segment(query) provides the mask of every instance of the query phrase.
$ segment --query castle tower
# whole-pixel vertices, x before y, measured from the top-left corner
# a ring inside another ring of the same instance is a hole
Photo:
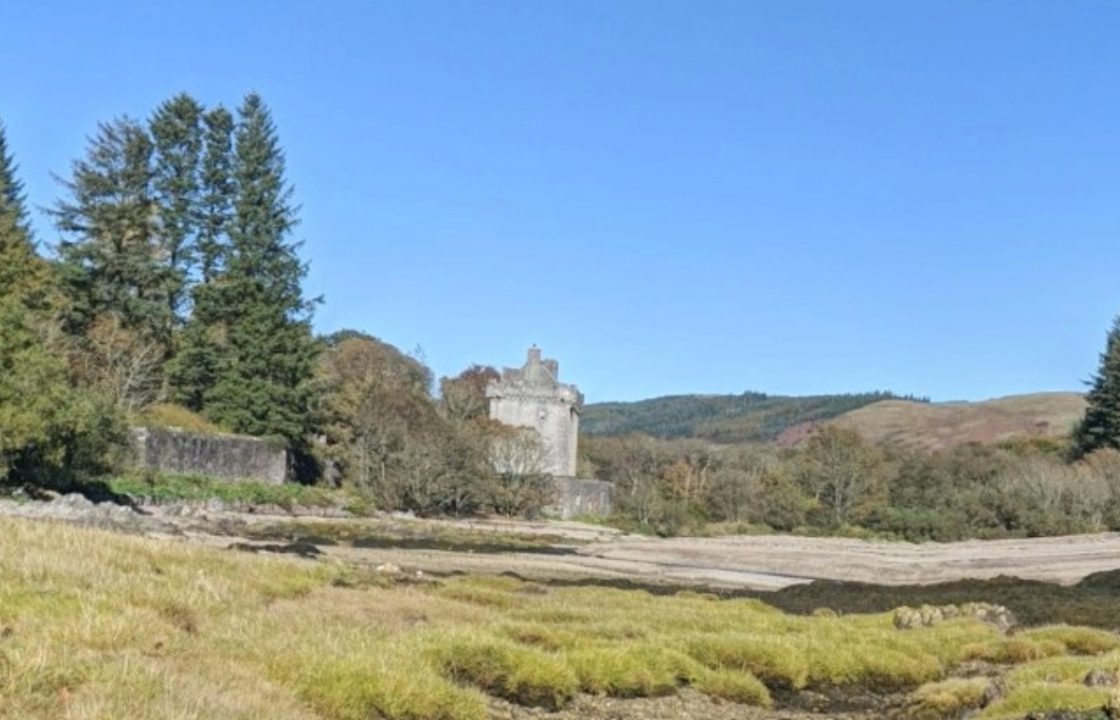
[[[574,385],[559,382],[559,366],[555,359],[542,359],[540,349],[534,346],[529,349],[526,364],[520,369],[504,369],[500,380],[491,382],[486,389],[490,418],[511,426],[535,429],[540,437],[545,455],[543,471],[556,477],[575,477],[577,466],[578,425],[584,397]]]

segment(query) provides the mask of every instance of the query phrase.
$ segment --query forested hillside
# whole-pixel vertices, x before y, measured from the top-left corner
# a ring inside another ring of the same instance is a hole
[[[638,433],[664,438],[692,437],[719,443],[763,442],[775,439],[786,429],[803,423],[827,420],[878,401],[899,398],[890,392],[878,392],[797,397],[768,395],[755,392],[746,392],[740,395],[690,395],[668,396],[635,402],[590,403],[585,409],[581,420],[583,433],[596,436],[614,436]]]

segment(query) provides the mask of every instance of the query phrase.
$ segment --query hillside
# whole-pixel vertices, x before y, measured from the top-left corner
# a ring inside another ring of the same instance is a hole
[[[1031,437],[1060,437],[1068,434],[1085,411],[1085,399],[1080,393],[1052,392],[1013,396],[972,403],[918,403],[901,400],[887,400],[870,404],[839,416],[834,423],[856,430],[868,440],[917,449],[940,449],[971,442],[994,443],[1014,438]],[[779,439],[788,443],[798,429],[790,429]]]
[[[766,395],[762,393],[748,392],[739,395],[690,395],[668,396],[635,402],[590,403],[585,409],[581,419],[582,432],[590,435],[611,436],[641,433],[663,438],[695,437],[719,443],[762,442],[774,440],[789,428],[803,424],[825,421],[868,405],[897,398],[894,394],[878,392],[855,394],[795,397]]]

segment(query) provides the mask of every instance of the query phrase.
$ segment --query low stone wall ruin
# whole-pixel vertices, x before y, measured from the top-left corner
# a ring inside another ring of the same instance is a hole
[[[169,473],[203,476],[234,480],[249,480],[276,485],[286,481],[288,462],[286,449],[263,439],[236,435],[211,435],[174,429],[137,427],[130,430],[133,448],[134,467]]]
[[[611,492],[614,485],[604,481],[580,479],[569,477],[555,477],[557,496],[555,506],[547,509],[547,514],[566,520],[583,516],[591,516],[604,517],[610,514],[612,509]]]

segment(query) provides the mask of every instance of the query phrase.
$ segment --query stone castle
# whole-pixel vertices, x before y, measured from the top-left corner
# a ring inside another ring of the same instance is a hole
[[[575,477],[577,473],[577,451],[579,420],[583,404],[583,396],[574,385],[559,382],[559,365],[555,359],[542,359],[540,349],[534,346],[529,350],[526,364],[519,369],[504,368],[500,380],[491,382],[486,389],[490,418],[514,427],[530,428],[536,431],[541,441],[544,457],[542,472],[556,477]]]
[[[546,513],[565,519],[590,515],[605,516],[611,512],[611,487],[609,483],[591,479],[578,479],[578,431],[584,398],[575,386],[559,382],[559,365],[555,359],[542,359],[540,349],[534,346],[529,351],[526,363],[519,369],[504,369],[500,379],[489,384],[485,393],[489,401],[490,417],[507,425],[534,430],[539,439],[543,452],[542,472],[552,476],[555,487],[554,504],[546,509]]]

